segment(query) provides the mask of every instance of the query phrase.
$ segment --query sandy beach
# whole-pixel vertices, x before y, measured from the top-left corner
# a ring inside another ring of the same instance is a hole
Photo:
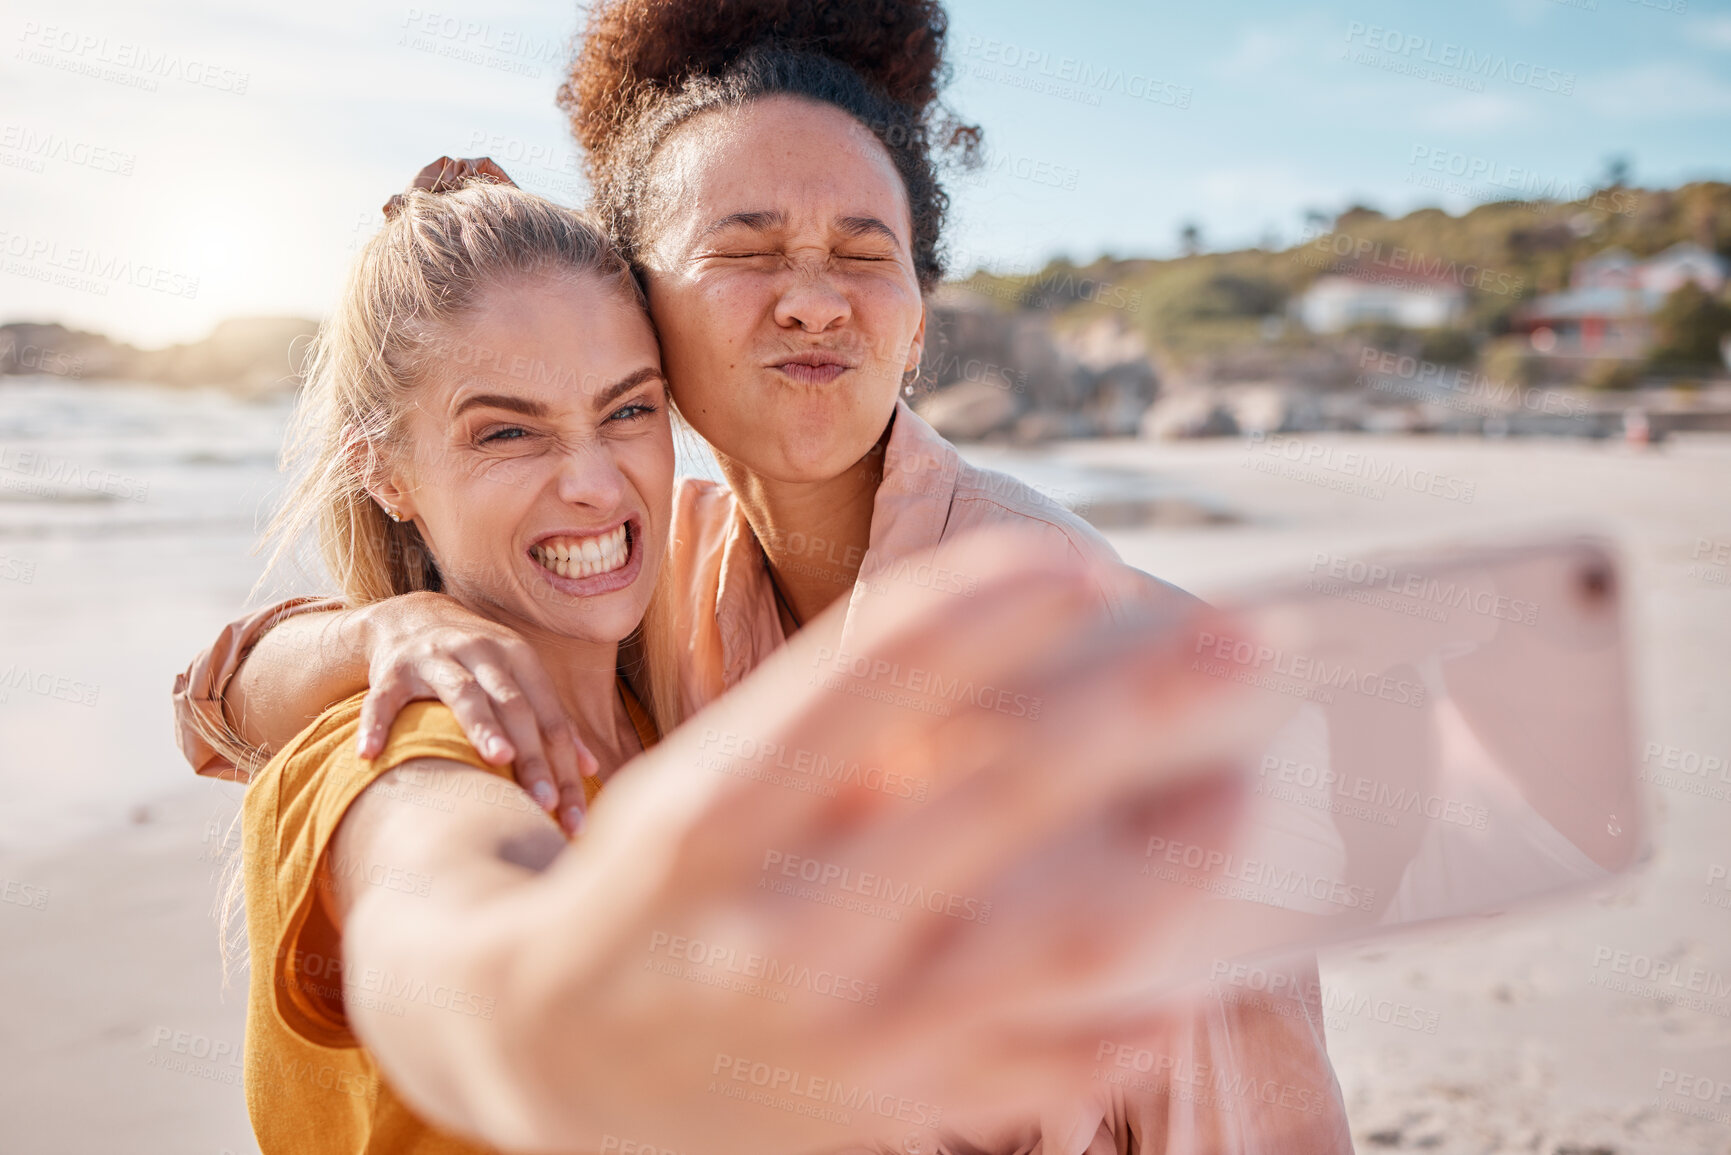
[[[1731,1152],[1731,770],[1731,437],[1685,437],[1648,448],[1585,441],[1425,439],[1332,435],[1311,440],[1382,455],[1459,481],[1453,499],[1407,488],[1344,486],[1324,474],[1287,475],[1261,467],[1267,447],[1251,441],[1067,443],[1040,450],[968,449],[968,457],[1100,509],[1151,502],[1172,512],[1163,523],[1107,531],[1129,562],[1206,596],[1264,574],[1303,572],[1317,552],[1353,553],[1585,527],[1611,534],[1626,554],[1643,755],[1657,848],[1648,868],[1593,899],[1329,954],[1322,963],[1330,1042],[1361,1152]],[[263,563],[248,551],[277,482],[271,464],[286,408],[223,396],[88,386],[8,385],[0,413],[0,671],[11,671],[0,694],[0,1015],[0,1150],[45,1155],[99,1151],[217,1155],[255,1151],[239,1083],[245,974],[224,988],[212,902],[239,788],[194,779],[173,745],[169,703],[171,677],[246,601]],[[1704,974],[1698,989],[1652,980],[1659,961],[1667,974]]]

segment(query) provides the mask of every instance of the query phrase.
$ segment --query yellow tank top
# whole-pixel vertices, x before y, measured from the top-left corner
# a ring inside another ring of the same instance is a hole
[[[263,1155],[486,1155],[494,1149],[453,1137],[424,1123],[400,1100],[348,1026],[339,939],[315,898],[319,864],[347,808],[378,777],[413,758],[446,758],[510,779],[510,768],[487,765],[470,745],[449,709],[437,702],[412,702],[396,720],[382,755],[368,762],[355,754],[362,694],[328,710],[251,780],[243,805],[243,845],[248,939],[251,961],[244,1062],[245,1098]],[[620,679],[621,697],[646,750],[658,738],[648,715]],[[472,993],[436,990],[376,993],[382,998],[464,999],[475,1013],[487,1013],[485,1002]],[[409,888],[423,884],[409,873],[382,884]],[[364,983],[350,983],[347,998],[371,997]],[[600,779],[585,779],[585,793],[591,800],[600,792]]]

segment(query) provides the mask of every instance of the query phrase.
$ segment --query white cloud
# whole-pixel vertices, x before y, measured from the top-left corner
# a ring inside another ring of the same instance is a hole
[[[1540,101],[1567,99],[1540,94],[1524,99],[1501,93],[1486,92],[1448,96],[1441,100],[1426,102],[1417,113],[1417,121],[1424,128],[1441,131],[1482,133],[1498,131],[1531,124],[1544,106]]]
[[[1234,79],[1263,73],[1272,65],[1285,61],[1295,54],[1296,37],[1277,33],[1259,25],[1250,28],[1228,54],[1217,64],[1217,70],[1221,76]]]
[[[1643,64],[1598,77],[1583,77],[1578,89],[1578,97],[1592,111],[1609,119],[1638,122],[1731,114],[1731,80],[1688,64]]]
[[[1694,31],[1701,43],[1723,50],[1731,50],[1731,16],[1719,16],[1696,21],[1693,26]]]

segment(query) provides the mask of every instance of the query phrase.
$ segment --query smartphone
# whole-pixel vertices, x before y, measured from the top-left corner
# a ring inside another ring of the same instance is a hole
[[[1602,540],[1570,538],[1532,544],[1468,547],[1404,556],[1356,557],[1317,552],[1306,573],[1223,600],[1224,623],[1195,633],[1188,677],[1230,682],[1230,694],[1256,695],[1267,723],[1230,740],[1245,784],[1247,814],[1230,843],[1206,847],[1150,837],[1140,863],[1153,900],[1164,887],[1204,892],[1191,922],[1152,971],[1173,980],[1219,973],[1222,961],[1306,950],[1447,920],[1488,915],[1604,883],[1648,857],[1648,829],[1638,792],[1622,588],[1616,556]]]

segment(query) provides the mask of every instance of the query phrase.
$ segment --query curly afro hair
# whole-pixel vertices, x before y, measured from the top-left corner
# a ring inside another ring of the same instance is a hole
[[[929,291],[944,275],[940,236],[949,201],[937,178],[937,154],[954,154],[964,166],[977,162],[980,131],[962,122],[937,100],[949,74],[944,52],[948,18],[938,0],[601,0],[591,12],[580,48],[558,98],[586,155],[596,211],[625,253],[638,266],[645,224],[654,218],[651,165],[656,151],[675,128],[700,114],[785,94],[832,105],[856,118],[880,139],[904,181],[913,218],[913,255],[921,286]]]

